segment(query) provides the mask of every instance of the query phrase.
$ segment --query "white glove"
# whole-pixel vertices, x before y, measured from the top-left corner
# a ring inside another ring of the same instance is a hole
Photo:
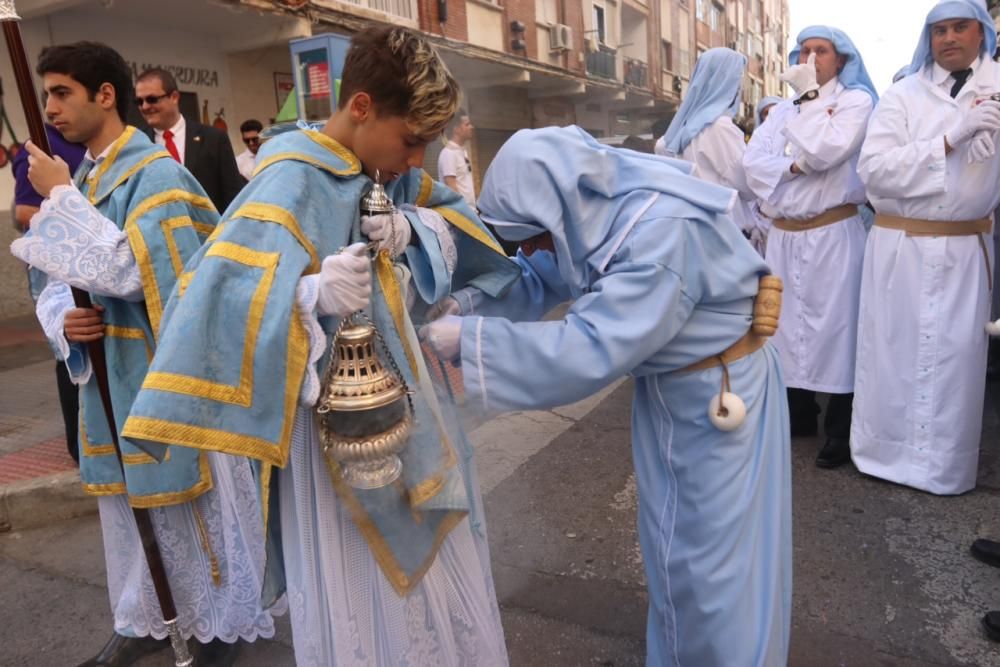
[[[817,81],[817,74],[815,65],[816,53],[810,53],[806,63],[789,67],[780,77],[781,80],[788,83],[799,95],[815,90],[819,90],[820,87]]]
[[[1000,320],[995,321],[988,321],[985,326],[986,333],[990,336],[995,337],[1000,336]]]
[[[461,335],[463,318],[452,315],[447,315],[422,327],[418,333],[421,340],[427,342],[436,356],[445,361],[451,361],[460,357]]]
[[[977,133],[983,130],[994,131],[1000,129],[1000,103],[992,100],[985,100],[970,110],[962,116],[952,129],[945,134],[945,138],[949,146],[955,148],[969,140]]]
[[[969,144],[968,159],[968,164],[978,163],[982,163],[993,157],[996,151],[995,140],[992,133],[987,131],[980,131],[974,135]]]
[[[411,230],[410,223],[401,212],[388,213],[361,217],[361,232],[368,237],[370,241],[378,242],[378,250],[387,250],[392,257],[397,257],[403,253],[411,239]]]
[[[451,296],[447,296],[429,308],[426,314],[426,318],[428,322],[433,321],[445,316],[458,316],[462,315],[461,307],[457,300]]]
[[[317,312],[321,315],[331,315],[343,318],[354,312],[365,308],[369,303],[372,289],[370,261],[367,255],[366,244],[359,242],[348,247],[338,254],[328,256],[323,260],[320,275],[317,302]]]

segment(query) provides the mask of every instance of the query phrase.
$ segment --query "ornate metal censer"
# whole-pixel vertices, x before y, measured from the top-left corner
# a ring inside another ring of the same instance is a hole
[[[405,447],[413,422],[413,409],[411,395],[397,364],[383,338],[369,318],[360,311],[344,318],[331,345],[331,357],[323,382],[322,396],[317,406],[324,454],[338,464],[347,483],[355,488],[368,489],[384,487],[394,482],[400,475],[403,466],[397,454]],[[376,181],[371,191],[361,201],[362,212],[367,214],[392,212],[393,207],[376,175]],[[391,368],[386,368],[379,358],[376,348],[380,348]]]

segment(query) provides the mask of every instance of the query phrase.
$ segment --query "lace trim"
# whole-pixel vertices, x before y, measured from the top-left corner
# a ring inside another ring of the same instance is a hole
[[[319,273],[300,278],[297,285],[295,297],[298,314],[307,333],[309,344],[309,353],[300,393],[299,404],[305,407],[313,407],[319,399],[320,393],[320,381],[317,369],[317,364],[322,357],[327,347],[327,337],[318,320],[316,309],[319,293]]]

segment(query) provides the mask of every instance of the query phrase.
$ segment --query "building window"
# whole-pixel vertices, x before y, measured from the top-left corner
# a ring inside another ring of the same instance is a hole
[[[685,77],[689,77],[691,72],[690,61],[690,54],[688,50],[684,49],[680,49],[678,53],[678,69],[677,73]]]
[[[696,18],[701,21],[706,21],[705,11],[705,7],[704,7],[706,0],[696,0]]]
[[[712,31],[719,31],[722,24],[722,16],[723,10],[713,3],[710,6],[709,14],[710,18],[710,24]]]
[[[594,4],[593,9],[594,24],[593,28],[597,37],[598,42],[607,45],[606,33],[605,8]]]
[[[673,71],[673,57],[672,46],[670,42],[662,39],[661,44],[661,69],[668,71]]]

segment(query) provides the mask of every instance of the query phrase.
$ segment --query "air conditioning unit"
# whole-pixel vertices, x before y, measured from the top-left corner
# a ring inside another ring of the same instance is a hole
[[[568,25],[562,24],[552,24],[549,31],[550,41],[550,50],[555,51],[562,51],[569,50],[572,45],[572,30]]]

